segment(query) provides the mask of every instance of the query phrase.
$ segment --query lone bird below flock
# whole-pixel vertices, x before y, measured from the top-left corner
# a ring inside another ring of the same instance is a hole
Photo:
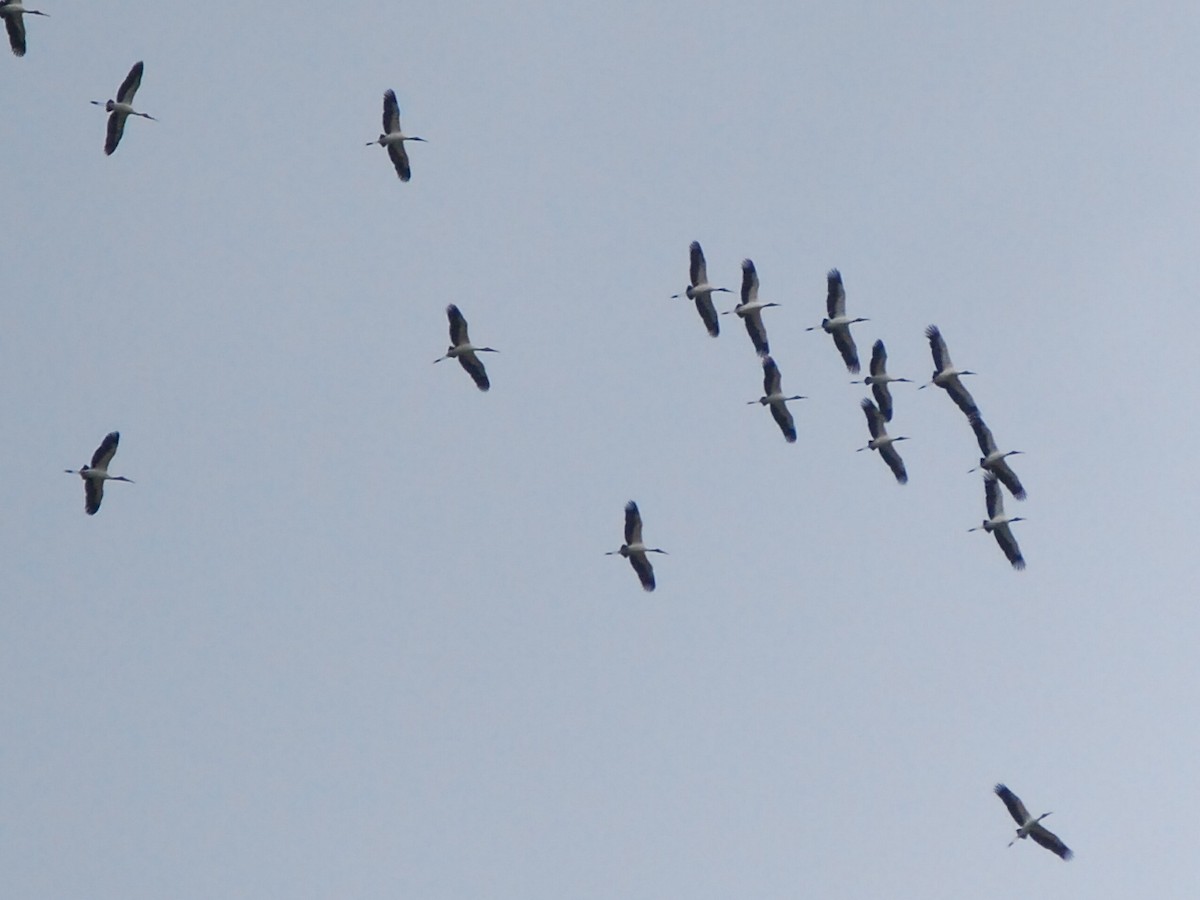
[[[466,320],[457,306],[451,303],[446,309],[449,322],[451,345],[444,356],[437,358],[434,363],[447,359],[456,358],[468,373],[481,391],[489,391],[490,383],[484,365],[475,354],[482,352],[500,352],[489,347],[478,347],[471,344]]]
[[[769,355],[769,345],[767,335],[761,317],[761,311],[768,307],[779,306],[779,303],[759,301],[758,296],[759,282],[754,263],[749,258],[742,261],[743,277],[740,296],[741,300],[733,310],[728,310],[721,314],[735,313],[744,320],[750,337],[757,353],[761,356]]]
[[[424,138],[402,134],[398,103],[394,91],[390,89],[384,93],[382,122],[383,132],[377,140],[367,143],[366,147],[378,144],[386,148],[401,182],[408,182],[411,177],[411,169],[404,145],[406,141],[426,142]]]
[[[94,515],[99,509],[102,501],[104,482],[108,480],[133,483],[131,479],[123,476],[113,476],[108,473],[108,467],[117,449],[120,436],[118,431],[108,433],[94,453],[90,465],[86,465],[77,470],[63,470],[67,473],[80,475],[85,485],[85,508],[88,515]]]
[[[888,383],[903,382],[911,382],[911,379],[892,377],[886,371],[887,355],[883,340],[878,340],[874,343],[870,368],[870,373],[864,380],[851,382],[855,384],[864,384],[870,386],[881,414],[886,422],[891,422],[893,415],[893,402]]]
[[[116,100],[100,101],[90,101],[94,105],[103,106],[109,114],[106,141],[104,150],[106,155],[111,155],[116,149],[122,137],[127,117],[133,115],[157,121],[153,116],[134,110],[131,104],[142,80],[144,65],[141,60],[133,66],[118,90]]]
[[[1002,492],[996,477],[992,472],[986,472],[984,476],[986,507],[989,518],[983,521],[981,525],[968,530],[971,531],[983,531],[993,534],[1002,550],[1014,569],[1023,570],[1026,565],[1016,540],[1011,531],[1010,523],[1024,520],[1023,517],[1010,517],[1004,512]]]
[[[712,294],[716,292],[732,292],[728,288],[715,287],[708,282],[705,258],[700,243],[694,240],[690,245],[690,284],[683,294],[672,295],[671,299],[686,297],[693,300],[710,336],[716,338],[719,334],[719,321],[712,299]]]
[[[870,399],[864,398],[861,402],[872,438],[865,447],[858,448],[858,452],[865,450],[877,450],[901,485],[906,484],[908,479],[903,461],[893,443],[909,438],[902,436],[893,437],[888,435],[882,414]]]
[[[1024,451],[1014,450],[1003,452],[999,451],[991,431],[977,411],[969,417],[970,422],[983,455],[977,468],[994,474],[1009,490],[1016,499],[1025,500],[1026,492],[1018,478],[1006,461],[1006,457],[1020,454]],[[978,469],[971,469],[972,473]]]
[[[0,0],[0,16],[4,19],[12,52],[16,57],[23,57],[26,52],[26,36],[23,15],[35,15],[49,17],[46,13],[36,10],[26,9],[22,4],[21,0]]]
[[[1008,846],[1012,846],[1017,840],[1032,837],[1034,841],[1053,852],[1064,860],[1070,860],[1074,854],[1057,836],[1040,824],[1041,820],[1049,816],[1050,812],[1044,813],[1035,819],[1031,817],[1021,800],[1003,784],[996,784],[994,791],[1004,803],[1013,818],[1019,826],[1013,839]]]
[[[920,390],[931,385],[935,385],[944,388],[961,410],[968,416],[978,413],[978,407],[970,393],[962,384],[960,376],[977,374],[969,370],[956,369],[950,359],[946,343],[936,325],[931,325],[926,328],[925,334],[930,343],[935,369],[930,383],[920,386]]]
[[[835,267],[827,275],[827,307],[828,317],[822,320],[821,325],[808,328],[805,331],[814,331],[818,326],[832,336],[835,344],[849,372],[857,374],[860,370],[860,365],[855,344],[849,328],[851,324],[868,321],[866,318],[849,318],[845,313],[845,293],[840,272]]]
[[[625,541],[618,550],[608,552],[604,555],[619,555],[628,559],[636,573],[644,590],[648,592],[653,591],[656,585],[652,566],[647,557],[648,552],[658,553],[666,555],[666,551],[658,548],[649,548],[644,545],[642,537],[642,523],[637,504],[631,500],[625,505],[625,524],[624,531]]]
[[[797,439],[793,418],[786,405],[788,401],[806,399],[803,395],[783,396],[781,386],[781,375],[777,365],[769,355],[762,359],[764,378],[764,396],[755,401],[748,401],[748,404],[761,404],[769,407],[787,442],[792,443]]]

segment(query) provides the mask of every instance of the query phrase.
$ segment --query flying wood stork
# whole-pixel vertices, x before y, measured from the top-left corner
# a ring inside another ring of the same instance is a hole
[[[104,482],[108,480],[133,483],[131,479],[123,476],[114,476],[109,474],[107,469],[117,449],[120,436],[118,431],[108,433],[93,455],[90,465],[86,465],[77,470],[63,470],[67,473],[80,475],[85,485],[85,507],[87,515],[93,515],[99,510],[103,496]]]
[[[872,358],[870,364],[870,373],[865,379],[853,381],[854,384],[864,384],[870,386],[881,414],[886,422],[891,422],[893,415],[893,402],[888,383],[903,382],[911,382],[911,379],[892,377],[886,371],[887,355],[883,340],[877,340],[873,346]]]
[[[978,412],[978,407],[970,393],[963,385],[959,376],[977,374],[973,371],[956,369],[950,359],[946,343],[936,325],[929,325],[925,331],[925,336],[929,339],[935,367],[931,382],[921,386],[920,390],[933,384],[945,389],[962,411],[969,416]]]
[[[1002,550],[1014,569],[1023,570],[1026,565],[1016,540],[1011,531],[1010,524],[1019,521],[1024,521],[1023,517],[1009,517],[1004,510],[1002,493],[996,476],[989,471],[984,474],[985,495],[988,518],[979,526],[969,529],[969,531],[985,531],[993,534]]]
[[[0,18],[4,19],[12,52],[16,57],[23,57],[26,52],[26,36],[23,15],[35,15],[49,17],[45,12],[25,8],[20,0],[0,0]]]
[[[367,143],[365,146],[380,145],[386,148],[401,182],[408,182],[411,177],[410,165],[404,145],[404,141],[413,141],[426,142],[424,138],[402,134],[398,103],[394,91],[390,89],[384,93],[382,123],[383,131],[377,140]]]
[[[472,378],[480,391],[489,391],[490,383],[484,365],[475,354],[482,352],[500,352],[492,348],[474,346],[470,341],[467,322],[457,306],[452,303],[445,308],[449,321],[449,329],[451,344],[445,355],[435,360],[435,364],[445,359],[456,358]]]
[[[625,541],[618,550],[608,552],[604,555],[621,555],[629,560],[639,579],[644,590],[648,592],[653,591],[656,585],[652,566],[647,557],[648,552],[658,553],[666,555],[666,551],[658,548],[649,548],[644,545],[642,537],[642,523],[637,504],[631,500],[625,505],[625,526],[624,531]]]
[[[906,484],[908,479],[903,461],[894,446],[895,442],[909,439],[904,436],[893,437],[887,434],[886,427],[882,414],[870,399],[865,398],[860,402],[865,414],[872,439],[864,447],[858,448],[858,452],[865,450],[877,450],[894,475],[899,484]]]
[[[740,301],[733,310],[727,310],[721,314],[735,313],[745,321],[746,327],[755,349],[760,356],[766,356],[770,353],[767,335],[761,317],[761,311],[768,307],[779,306],[779,303],[759,301],[758,296],[759,281],[753,261],[747,258],[742,261],[743,274]]]
[[[1027,497],[1026,492],[1018,478],[1008,464],[1006,457],[1021,454],[1021,450],[999,451],[991,431],[978,412],[968,417],[983,455],[977,468],[969,470],[973,472],[979,469],[993,473],[1009,490],[1016,499],[1023,500]]]
[[[1035,842],[1048,849],[1064,860],[1070,860],[1074,854],[1057,836],[1040,824],[1041,820],[1052,814],[1048,811],[1036,818],[1031,817],[1021,800],[1002,783],[995,786],[994,791],[1004,803],[1013,818],[1019,826],[1013,839],[1008,846],[1012,846],[1017,840],[1032,837]]]
[[[127,117],[131,115],[138,116],[157,121],[153,116],[133,109],[132,102],[142,80],[144,65],[141,60],[133,66],[118,90],[116,100],[100,101],[90,101],[94,105],[103,106],[109,114],[106,141],[104,150],[106,155],[111,155],[117,148],[122,136]]]
[[[783,396],[781,386],[781,375],[776,363],[769,355],[762,359],[764,378],[764,396],[756,400],[748,401],[748,404],[761,404],[769,407],[787,442],[792,443],[796,441],[797,437],[792,416],[786,405],[788,401],[806,399],[803,395]]]
[[[814,331],[819,327],[832,336],[835,344],[849,372],[857,374],[860,370],[860,365],[855,344],[849,328],[851,324],[868,321],[866,318],[849,318],[845,313],[845,293],[840,272],[836,268],[830,270],[827,275],[827,307],[828,317],[822,320],[820,326],[809,327],[805,331]]]
[[[672,295],[671,299],[686,297],[693,300],[710,336],[716,338],[719,334],[719,321],[712,299],[712,294],[716,292],[732,292],[727,288],[714,286],[709,283],[706,271],[706,262],[700,243],[694,240],[690,245],[690,284],[682,294]]]

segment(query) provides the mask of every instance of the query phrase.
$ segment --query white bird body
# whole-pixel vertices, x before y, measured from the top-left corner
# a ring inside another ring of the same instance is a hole
[[[931,325],[925,329],[925,334],[930,343],[932,353],[935,364],[935,370],[929,383],[921,386],[921,390],[931,385],[935,385],[944,388],[962,411],[969,416],[978,413],[978,406],[969,392],[961,382],[960,376],[977,374],[973,371],[957,369],[951,361],[946,343],[937,326]]]
[[[847,368],[852,373],[858,373],[860,369],[857,351],[849,326],[855,323],[869,321],[860,317],[852,318],[845,313],[845,290],[839,270],[835,268],[827,272],[827,317],[823,319],[819,327],[832,336]],[[806,328],[806,331],[814,331],[818,326]]]
[[[0,18],[4,19],[12,53],[18,57],[23,57],[26,52],[26,36],[23,15],[34,15],[49,17],[47,13],[36,10],[26,8],[20,0],[0,0]]]
[[[739,303],[731,310],[724,311],[722,314],[736,313],[745,322],[748,333],[758,354],[765,357],[770,353],[768,339],[761,317],[762,309],[780,305],[774,302],[766,302],[758,299],[759,281],[753,261],[747,258],[742,261],[743,277]]]
[[[986,506],[988,518],[982,521],[981,525],[967,530],[972,531],[982,531],[993,535],[1007,558],[1014,569],[1021,570],[1027,566],[1009,524],[1025,520],[1019,516],[1009,516],[1004,510],[1002,493],[996,475],[989,471],[984,476]]]
[[[486,392],[490,389],[490,383],[484,365],[475,354],[483,352],[500,352],[492,348],[474,345],[470,340],[467,323],[464,316],[456,305],[451,304],[446,307],[451,343],[445,354],[434,361],[436,363],[446,359],[457,359],[472,378],[479,389]]]
[[[404,143],[408,141],[426,142],[424,138],[404,134],[401,127],[398,103],[394,90],[389,89],[384,93],[382,126],[383,131],[375,141],[367,142],[366,147],[377,144],[386,148],[401,181],[406,182],[411,179],[411,170]]]
[[[1028,496],[1019,479],[1007,462],[1007,457],[1023,454],[1021,450],[1000,451],[990,430],[977,411],[969,419],[981,451],[984,455],[980,460],[978,467],[969,471],[980,469],[993,474],[1006,486],[1016,499],[1023,500]]]
[[[898,441],[907,440],[907,436],[892,436],[887,433],[884,419],[880,411],[870,399],[864,398],[860,403],[867,420],[871,439],[866,446],[858,448],[858,452],[866,450],[877,451],[891,470],[898,484],[906,484],[908,479],[903,461],[894,445]]]
[[[109,474],[108,467],[117,449],[120,436],[115,430],[107,435],[94,453],[91,462],[77,470],[63,470],[69,474],[77,474],[83,479],[85,486],[85,509],[88,515],[94,515],[102,503],[104,482],[110,480],[132,483],[132,480],[124,476],[116,476]]]
[[[1020,798],[1003,784],[996,784],[994,791],[1001,799],[1018,825],[1014,839],[1008,843],[1009,848],[1019,840],[1031,837],[1037,843],[1053,852],[1064,860],[1070,860],[1074,854],[1057,836],[1040,824],[1052,812],[1047,812],[1035,818],[1030,815]]]
[[[608,552],[604,555],[619,555],[629,560],[645,591],[650,592],[654,590],[656,585],[653,569],[647,557],[648,552],[666,555],[666,551],[659,548],[646,547],[642,537],[642,522],[636,502],[630,500],[625,507],[625,522],[624,531],[625,541],[618,550]]]
[[[851,382],[856,384],[860,383],[871,387],[878,407],[885,421],[891,422],[893,415],[893,404],[889,384],[901,382],[911,382],[909,378],[893,377],[886,372],[887,355],[883,340],[878,340],[874,343],[870,368],[870,373],[864,380]]]
[[[671,295],[673,300],[685,296],[693,301],[711,337],[719,336],[719,321],[712,299],[712,294],[716,292],[731,292],[729,289],[712,285],[708,280],[704,255],[700,243],[694,240],[689,247],[690,259],[690,283],[682,294]]]
[[[126,119],[131,115],[157,121],[153,116],[135,110],[131,104],[140,85],[144,71],[144,62],[138,61],[131,69],[117,92],[117,98],[106,101],[91,101],[92,105],[102,106],[109,114],[105,147],[105,154],[110,155],[116,150],[122,137]]]
[[[764,396],[755,401],[747,401],[748,404],[759,404],[770,407],[772,415],[782,432],[787,442],[792,443],[797,439],[793,418],[786,406],[787,402],[807,398],[802,395],[784,396],[781,386],[781,375],[777,365],[770,356],[765,356],[762,362],[764,377]]]

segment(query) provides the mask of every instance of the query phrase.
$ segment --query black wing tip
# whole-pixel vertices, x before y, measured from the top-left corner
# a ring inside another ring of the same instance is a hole
[[[940,331],[938,326],[932,324],[925,327],[924,333],[927,338],[932,340],[940,336]]]
[[[625,505],[624,509],[626,513],[633,514],[638,514],[638,506],[635,500],[629,500]]]
[[[827,274],[827,280],[829,284],[842,284],[842,277],[840,271],[836,268],[831,268]]]

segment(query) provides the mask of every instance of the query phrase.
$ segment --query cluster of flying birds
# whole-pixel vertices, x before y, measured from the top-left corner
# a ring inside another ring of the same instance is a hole
[[[983,454],[978,467],[984,473],[987,519],[976,529],[992,533],[1014,567],[1020,570],[1025,564],[1008,524],[1021,519],[1005,515],[1000,483],[1018,499],[1025,499],[1025,491],[1006,459],[1022,451],[1000,451],[975,402],[959,378],[974,372],[955,368],[938,328],[932,325],[925,330],[936,366],[930,383],[943,388],[967,416]],[[742,319],[755,349],[762,360],[764,396],[748,403],[768,406],[786,441],[796,442],[795,424],[786,403],[806,397],[783,394],[781,372],[772,357],[761,311],[780,304],[760,300],[758,275],[751,259],[744,259],[739,303],[721,314],[734,314]],[[877,450],[901,485],[907,482],[907,472],[894,444],[908,438],[888,435],[886,425],[894,415],[890,383],[911,381],[886,373],[887,353],[882,339],[873,345],[869,376],[855,383],[871,387],[874,399],[861,400],[871,438],[861,450]],[[849,317],[845,311],[845,290],[838,269],[828,272],[827,314],[818,327],[830,334],[849,372],[858,374],[860,365],[850,326],[868,319]],[[67,473],[79,475],[84,482],[86,514],[93,515],[101,508],[105,481],[133,482],[128,477],[109,474],[108,468],[118,448],[120,434],[114,431],[106,435],[88,463]],[[109,113],[104,153],[111,156],[121,140],[127,118],[132,115],[154,120],[153,116],[133,109],[132,103],[142,81],[144,66],[140,60],[132,67],[112,100],[91,102]],[[446,307],[451,343],[444,355],[433,362],[456,358],[481,391],[488,391],[491,383],[477,353],[498,351],[470,343],[467,321],[456,305]],[[607,554],[627,557],[645,591],[653,591],[657,583],[647,554],[667,551],[644,545],[639,507],[632,499],[625,505],[624,544]],[[709,283],[703,251],[698,242],[690,244],[690,283],[683,293],[672,297],[692,299],[710,336],[718,337],[720,329],[712,294],[733,292]],[[402,132],[396,94],[388,89],[383,101],[383,132],[366,146],[384,146],[401,181],[410,181],[411,170],[404,142],[425,140]],[[1040,822],[1051,813],[1032,818],[1019,798],[1001,783],[994,787],[1018,826],[1013,842],[1029,837],[1065,860],[1071,858],[1073,852]],[[48,16],[44,12],[25,8],[21,0],[0,0],[0,17],[4,20],[12,52],[20,58],[26,53],[25,15]]]
[[[1000,451],[975,401],[960,379],[975,372],[954,367],[945,341],[936,325],[925,329],[935,367],[930,381],[919,388],[935,385],[944,389],[968,418],[982,453],[977,469],[984,473],[987,518],[977,529],[993,534],[1012,566],[1020,570],[1025,564],[1009,524],[1022,519],[1006,515],[998,483],[1005,485],[1016,499],[1023,500],[1027,494],[1006,459],[1022,451]],[[742,280],[740,299],[733,308],[720,314],[735,314],[743,320],[755,350],[762,359],[764,396],[748,403],[768,406],[786,441],[793,442],[797,439],[794,421],[786,403],[806,398],[802,395],[784,395],[779,367],[770,355],[770,346],[761,311],[780,304],[759,300],[759,278],[752,259],[742,261]],[[874,397],[861,400],[871,439],[860,450],[877,451],[900,484],[908,483],[906,468],[895,444],[909,438],[887,433],[894,409],[890,383],[911,381],[887,373],[887,352],[883,340],[874,341],[868,376],[852,383],[869,386]],[[807,331],[823,330],[830,335],[850,374],[860,373],[858,352],[850,327],[867,319],[846,314],[846,295],[840,271],[832,268],[827,275],[827,315],[818,326],[808,327]],[[690,244],[690,283],[682,294],[672,295],[672,299],[691,298],[710,336],[720,336],[719,317],[713,301],[714,293],[733,293],[730,289],[712,284],[708,278],[704,253],[698,241]]]

